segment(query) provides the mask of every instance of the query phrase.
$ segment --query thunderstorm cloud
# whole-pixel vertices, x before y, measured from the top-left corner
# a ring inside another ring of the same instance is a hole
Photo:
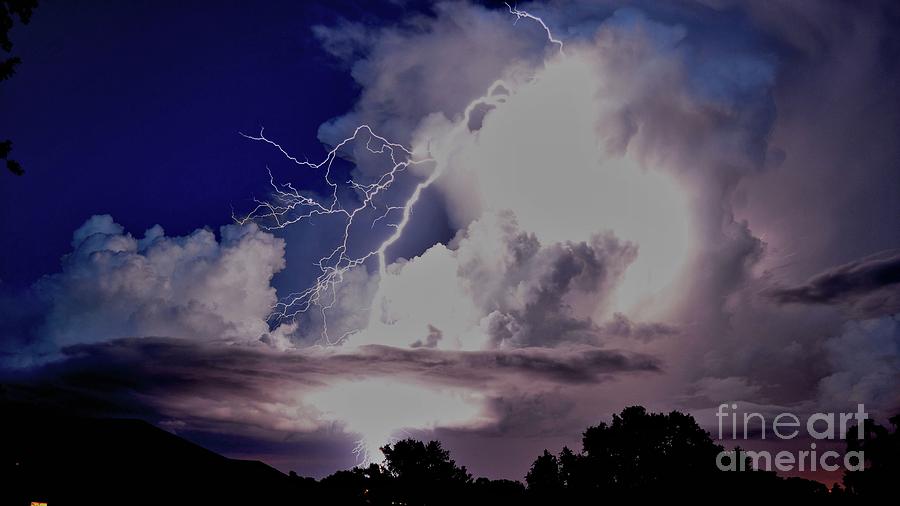
[[[314,27],[312,36],[359,87],[358,99],[346,113],[320,125],[318,139],[331,150],[363,123],[426,163],[407,166],[388,195],[399,206],[418,183],[441,171],[413,209],[401,248],[388,249],[383,273],[369,262],[343,269],[327,303],[279,320],[277,311],[319,274],[317,258],[286,255],[285,242],[334,254],[335,226],[320,215],[280,231],[249,222],[168,237],[158,225],[134,237],[107,215],[93,216],[77,229],[58,272],[45,275],[22,296],[2,295],[0,367],[8,396],[147,418],[172,430],[217,438],[234,437],[322,455],[313,466],[272,450],[300,471],[325,472],[353,464],[352,441],[363,436],[374,448],[402,431],[437,432],[475,473],[522,478],[529,462],[499,450],[489,464],[465,461],[484,447],[501,448],[504,437],[530,455],[543,446],[576,442],[581,430],[628,405],[692,411],[701,418],[721,402],[735,402],[802,413],[866,404],[876,418],[898,410],[900,377],[900,257],[897,231],[900,143],[883,141],[900,133],[900,111],[893,96],[900,71],[887,63],[900,54],[900,37],[882,14],[897,11],[889,2],[809,4],[718,0],[653,4],[564,0],[517,6],[542,17],[566,46],[562,53],[539,26],[499,10],[463,2],[441,2],[395,23],[342,22]],[[358,181],[380,181],[385,158],[368,139],[348,146],[339,155]],[[401,213],[378,200],[350,246],[363,251],[395,231]]]

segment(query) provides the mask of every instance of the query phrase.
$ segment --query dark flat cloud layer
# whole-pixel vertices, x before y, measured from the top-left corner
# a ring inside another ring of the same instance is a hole
[[[900,282],[900,251],[886,251],[829,269],[811,278],[804,284],[798,286],[776,289],[771,292],[771,296],[781,304],[845,304],[857,307],[867,315],[896,314],[900,308],[900,302],[897,298],[898,291],[895,286]]]

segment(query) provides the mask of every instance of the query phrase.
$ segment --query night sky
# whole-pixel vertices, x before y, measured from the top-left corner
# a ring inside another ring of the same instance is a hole
[[[358,463],[357,442],[369,450],[403,435],[438,438],[475,474],[520,479],[539,450],[578,442],[581,431],[629,405],[689,412],[712,431],[718,404],[734,402],[760,413],[854,411],[860,402],[880,421],[900,409],[900,67],[900,10],[890,2],[798,4],[789,1],[555,2],[518,5],[541,19],[517,16],[502,3],[430,2],[60,2],[44,0],[27,26],[16,25],[10,35],[22,64],[0,87],[0,139],[10,138],[25,176],[0,176],[0,380],[18,398],[94,416],[139,417],[228,456],[261,459],[281,469],[319,477]]]
[[[217,227],[230,222],[232,207],[246,207],[252,195],[266,190],[265,166],[269,152],[239,138],[238,131],[265,127],[293,149],[318,155],[324,151],[315,134],[320,123],[345,111],[358,94],[358,87],[312,38],[310,26],[343,17],[363,16],[375,24],[381,16],[397,13],[388,6],[364,12],[353,2],[299,2],[260,6],[242,2],[160,4],[154,2],[116,3],[43,1],[30,24],[12,31],[16,54],[26,62],[2,89],[2,134],[13,139],[16,156],[26,164],[30,176],[2,186],[3,217],[2,231],[5,241],[29,252],[27,260],[4,254],[0,279],[19,288],[58,267],[60,257],[69,250],[71,232],[93,214],[109,213],[129,229],[142,230],[159,223],[176,235],[205,226]]]

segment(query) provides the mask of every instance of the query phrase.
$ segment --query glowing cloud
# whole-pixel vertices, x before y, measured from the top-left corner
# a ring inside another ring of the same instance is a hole
[[[385,378],[370,378],[365,380],[340,382],[305,396],[303,402],[311,404],[321,411],[324,417],[345,424],[346,430],[361,437],[355,449],[362,463],[372,462],[380,455],[379,448],[405,430],[428,429],[459,426],[474,427],[482,416],[483,396],[468,391],[436,388],[432,386],[420,386],[401,379]]]
[[[285,297],[274,309],[276,319],[289,321],[315,307],[320,314],[322,344],[342,344],[349,349],[369,344],[471,350],[541,346],[600,345],[601,322],[625,312],[644,318],[663,315],[642,308],[674,283],[687,264],[691,234],[690,212],[685,194],[671,175],[646,167],[626,150],[612,148],[601,125],[617,106],[595,46],[586,43],[564,47],[541,18],[509,6],[512,16],[537,22],[560,50],[537,66],[514,65],[496,69],[498,79],[452,120],[439,113],[425,117],[413,134],[410,149],[378,135],[367,123],[357,127],[318,163],[298,159],[261,132],[247,139],[268,143],[301,168],[321,172],[332,193],[324,198],[272,181],[274,199],[262,202],[239,222],[254,221],[267,228],[281,228],[319,216],[337,216],[342,220],[343,236],[335,248],[317,262],[322,273],[311,287]],[[363,438],[358,450],[366,459],[399,429],[476,424],[482,407],[475,396],[410,385],[388,378],[375,381],[338,383],[304,399]],[[416,258],[388,264],[387,250],[402,237],[425,190],[434,184],[444,193],[459,234],[450,245],[435,245]],[[386,170],[359,169],[346,184],[333,178],[331,166],[356,143],[366,155],[384,156]],[[372,302],[364,308],[342,306],[338,300],[345,291],[363,293],[374,263]],[[361,226],[381,238],[373,248],[354,254],[350,242]],[[346,312],[369,312],[364,326],[345,328]],[[408,173],[418,178],[405,195],[396,193],[397,181]],[[349,191],[356,199],[341,198]]]

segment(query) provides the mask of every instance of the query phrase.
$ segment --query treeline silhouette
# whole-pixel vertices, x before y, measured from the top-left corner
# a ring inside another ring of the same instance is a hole
[[[338,472],[318,482],[306,479],[308,496],[349,505],[378,505],[401,504],[412,506],[463,504],[502,504],[567,505],[594,504],[613,501],[658,500],[677,498],[742,502],[757,500],[767,502],[794,500],[834,504],[854,504],[896,491],[900,456],[900,416],[892,418],[893,433],[867,419],[865,440],[849,442],[849,449],[864,449],[869,465],[867,471],[847,473],[842,487],[837,484],[832,488],[813,480],[779,477],[774,472],[753,470],[748,461],[745,471],[720,471],[715,458],[724,449],[689,415],[674,411],[670,413],[648,413],[644,407],[632,406],[613,416],[612,422],[589,427],[583,434],[581,451],[565,447],[557,456],[545,450],[532,464],[523,483],[507,480],[473,479],[464,466],[458,466],[438,441],[424,442],[408,439],[383,447],[384,460],[382,464]]]
[[[340,471],[320,480],[280,472],[260,462],[228,459],[143,422],[134,420],[60,419],[22,414],[22,410],[1,418],[3,483],[12,485],[0,487],[0,504],[16,505],[41,500],[53,506],[72,504],[223,504],[404,505],[411,506],[472,504],[579,505],[618,501],[683,499],[733,502],[762,501],[766,503],[795,500],[809,503],[854,504],[892,496],[896,489],[900,456],[900,415],[891,419],[893,431],[866,420],[864,440],[848,439],[848,450],[865,450],[867,470],[845,474],[843,485],[830,488],[819,482],[797,478],[783,478],[766,471],[719,471],[715,458],[722,449],[687,413],[649,413],[642,407],[634,405],[613,416],[612,422],[590,427],[584,432],[580,451],[564,448],[558,455],[545,451],[532,464],[523,482],[472,477],[465,467],[457,464],[439,441],[402,440],[382,448],[382,463]]]

